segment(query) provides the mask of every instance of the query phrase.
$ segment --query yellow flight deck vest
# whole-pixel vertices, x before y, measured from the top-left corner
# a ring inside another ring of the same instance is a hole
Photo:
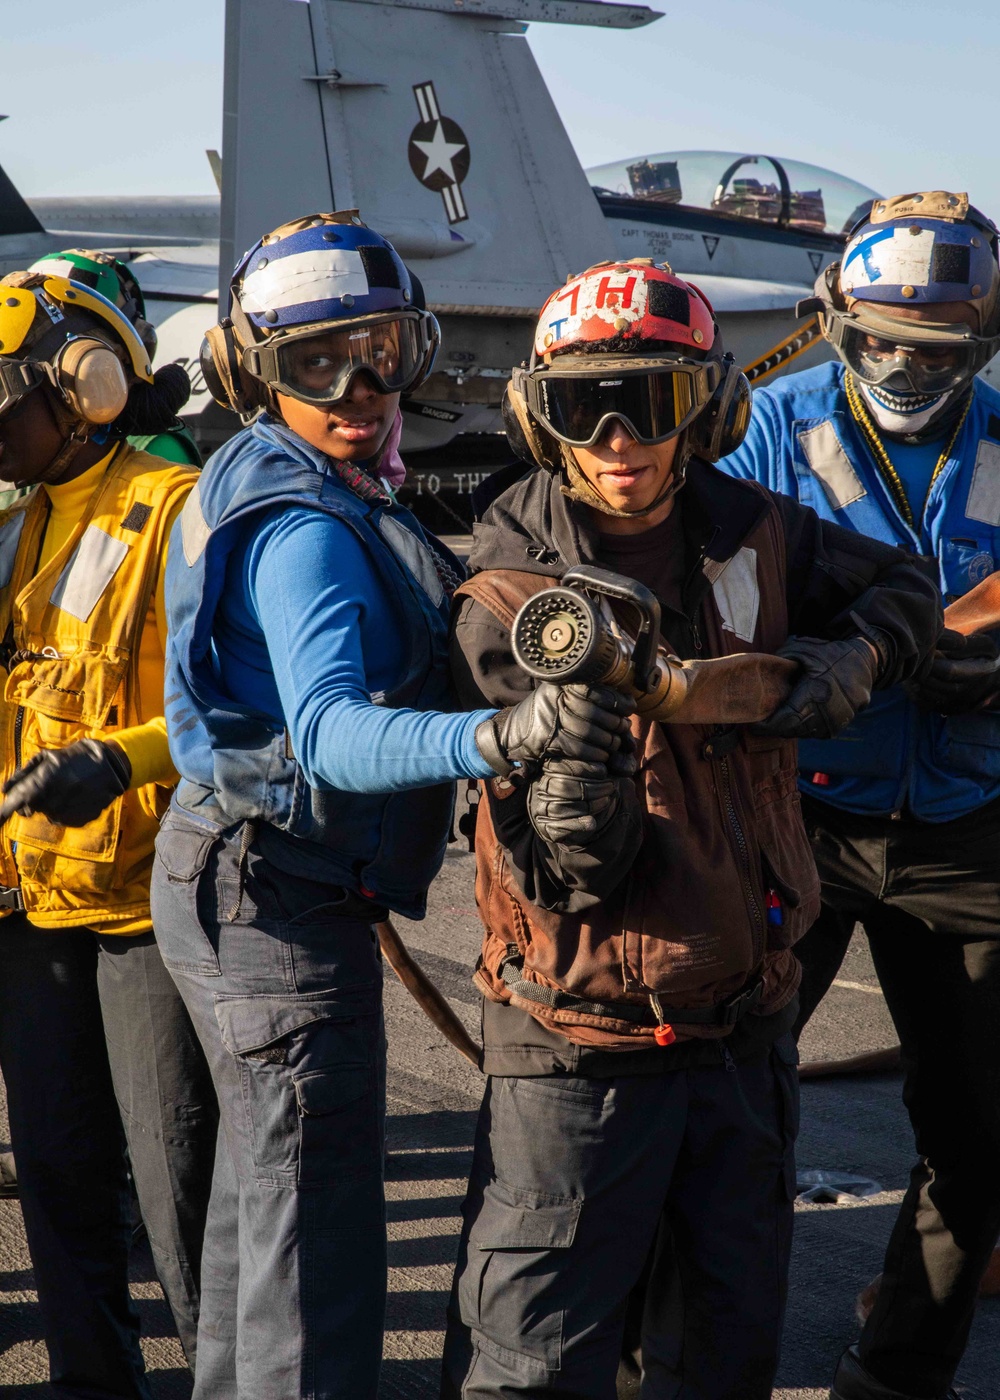
[[[0,708],[0,757],[4,780],[41,748],[58,749],[85,737],[105,739],[138,723],[137,667],[140,641],[157,581],[169,515],[198,477],[192,469],[169,464],[124,444],[117,450],[67,543],[40,572],[35,572],[49,511],[47,495],[39,486],[0,515],[0,661],[7,671]],[[19,886],[28,918],[41,927],[126,923],[148,915],[154,839],[171,791],[154,783],[125,793],[88,826],[73,828],[52,824],[42,814],[12,817],[0,832],[0,885]]]

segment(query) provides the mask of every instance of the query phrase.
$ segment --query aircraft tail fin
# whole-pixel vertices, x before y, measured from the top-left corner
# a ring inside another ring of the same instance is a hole
[[[239,254],[266,231],[312,210],[358,208],[367,223],[390,239],[424,284],[428,303],[440,312],[522,316],[532,313],[565,277],[614,254],[612,235],[524,37],[525,19],[633,27],[656,17],[641,5],[603,4],[589,0],[419,0],[227,0],[222,213],[221,284],[224,288]]]
[[[45,232],[42,225],[1,166],[0,167],[0,236],[14,235]],[[7,119],[0,115],[0,121]]]

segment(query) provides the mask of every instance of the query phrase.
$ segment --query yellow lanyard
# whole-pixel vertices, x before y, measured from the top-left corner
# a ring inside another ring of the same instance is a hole
[[[854,376],[848,372],[845,377],[845,388],[849,407],[885,483],[900,513],[912,530],[918,529],[904,486],[884,447],[876,427],[858,390]],[[950,457],[971,406],[972,398],[971,394],[934,468],[920,515],[921,524],[931,488]]]

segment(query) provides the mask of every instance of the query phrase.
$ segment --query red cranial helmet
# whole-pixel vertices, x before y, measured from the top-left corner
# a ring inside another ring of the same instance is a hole
[[[647,259],[601,263],[572,278],[549,297],[540,314],[534,341],[534,354],[541,360],[568,350],[581,354],[589,343],[610,349],[607,342],[614,342],[614,353],[641,355],[644,342],[667,343],[683,354],[686,350],[698,359],[705,358],[715,344],[718,331],[711,305],[699,289],[674,275],[667,265],[655,265]]]

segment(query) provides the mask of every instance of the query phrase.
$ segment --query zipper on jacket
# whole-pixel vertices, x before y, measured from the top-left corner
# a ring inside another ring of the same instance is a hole
[[[13,734],[15,765],[15,771],[19,770],[22,766],[21,757],[22,735],[24,712],[24,707],[20,704],[17,709],[14,721]]]
[[[723,1062],[725,1071],[732,1073],[736,1072],[737,1066],[727,1045],[723,1041],[719,1043],[720,1054]]]
[[[718,760],[721,788],[724,810],[736,843],[740,872],[747,904],[753,920],[755,939],[753,951],[755,965],[763,955],[764,942],[762,913],[753,887],[752,870],[749,846],[737,813],[732,791],[732,783],[729,759],[727,754]]]

